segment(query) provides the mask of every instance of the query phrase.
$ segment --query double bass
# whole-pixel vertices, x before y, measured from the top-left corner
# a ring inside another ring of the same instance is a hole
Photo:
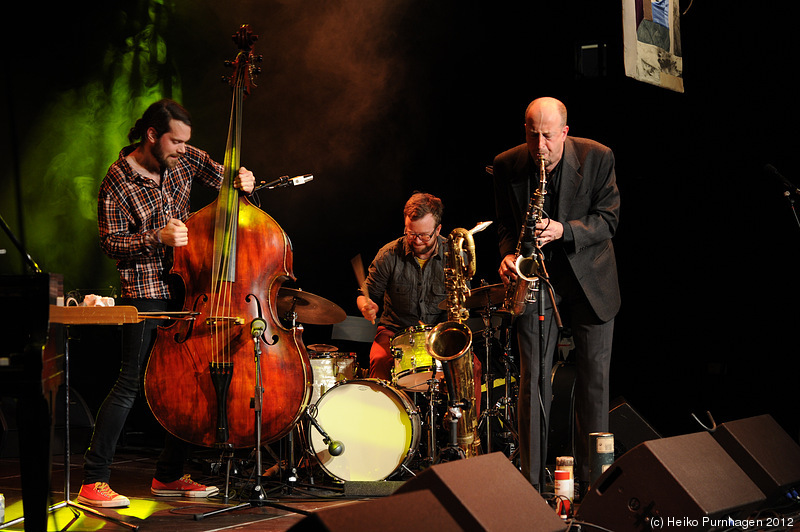
[[[159,327],[156,340],[145,371],[144,384],[145,397],[155,417],[165,429],[180,439],[199,446],[237,448],[253,446],[257,440],[266,443],[278,440],[290,432],[307,406],[312,390],[311,365],[298,328],[286,329],[278,319],[276,304],[280,287],[286,281],[295,279],[292,271],[293,255],[289,238],[272,217],[253,205],[232,186],[240,166],[242,103],[251,90],[256,72],[253,43],[257,38],[246,24],[233,36],[240,48],[235,60],[229,64],[235,69],[229,80],[234,91],[224,164],[224,177],[217,199],[185,220],[189,235],[189,245],[174,249],[173,273],[181,279],[185,288],[184,308],[194,319],[178,321],[167,327]],[[261,405],[259,433],[254,410]],[[264,394],[255,397],[256,389]]]

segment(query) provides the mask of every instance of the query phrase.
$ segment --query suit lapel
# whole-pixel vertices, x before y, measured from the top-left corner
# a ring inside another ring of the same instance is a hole
[[[582,168],[576,153],[572,139],[568,136],[564,146],[563,163],[558,196],[558,209],[559,217],[563,220],[569,220],[575,217],[570,210],[570,206],[574,204],[573,200],[578,192],[580,184],[583,178],[581,172]]]

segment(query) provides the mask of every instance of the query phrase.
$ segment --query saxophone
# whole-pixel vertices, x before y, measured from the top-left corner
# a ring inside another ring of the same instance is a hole
[[[490,222],[482,222],[470,231],[462,228],[456,228],[449,234],[445,255],[445,281],[447,297],[447,321],[436,325],[427,336],[426,349],[432,357],[443,362],[445,367],[445,379],[450,400],[460,406],[450,411],[450,416],[457,416],[456,430],[458,446],[465,457],[473,457],[480,454],[481,444],[477,429],[478,425],[475,393],[473,352],[471,348],[472,333],[468,326],[464,323],[469,315],[465,305],[466,298],[470,293],[468,282],[476,272],[476,265],[474,240],[472,235],[488,226]]]
[[[510,313],[513,318],[525,312],[525,304],[535,302],[538,289],[538,280],[537,276],[538,266],[537,258],[533,256],[534,247],[526,242],[532,242],[535,237],[536,224],[542,220],[542,216],[546,191],[547,180],[544,157],[540,155],[536,157],[539,170],[539,182],[538,189],[531,197],[521,230],[515,254],[517,258],[515,262],[518,277],[508,285],[502,308],[503,311]]]

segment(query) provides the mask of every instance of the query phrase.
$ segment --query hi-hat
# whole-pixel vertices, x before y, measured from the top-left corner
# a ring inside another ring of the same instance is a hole
[[[297,314],[297,321],[305,324],[328,325],[345,321],[346,313],[341,307],[326,299],[316,295],[296,289],[280,287],[276,304],[277,311],[280,317],[293,311]]]
[[[469,309],[474,308],[491,306],[502,302],[505,298],[506,290],[505,285],[501,284],[489,285],[480,287],[471,290],[469,296],[465,298],[464,307]],[[439,304],[439,309],[447,310],[447,299]]]

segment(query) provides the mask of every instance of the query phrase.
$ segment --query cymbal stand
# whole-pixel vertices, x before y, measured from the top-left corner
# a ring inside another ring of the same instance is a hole
[[[510,329],[510,324],[506,323],[503,327],[505,333],[503,357],[504,367],[504,395],[502,399],[503,407],[502,421],[503,421],[505,430],[503,436],[510,435],[512,440],[510,444],[509,460],[514,461],[519,453],[519,437],[516,427],[516,417],[511,411],[512,405],[516,405],[517,394],[512,388],[512,377],[518,377],[518,373],[512,373],[511,352],[511,341],[512,337]]]
[[[482,334],[484,340],[485,354],[484,371],[486,391],[485,392],[485,408],[482,414],[481,422],[485,421],[486,437],[485,449],[487,454],[492,453],[492,433],[491,418],[496,416],[497,412],[492,401],[492,391],[494,383],[494,376],[491,361],[491,341],[495,330],[492,326],[492,308],[488,301],[484,312],[481,312],[483,320],[484,327]]]
[[[492,391],[494,387],[494,375],[492,371],[491,342],[495,332],[501,327],[492,327],[493,306],[488,301],[486,307],[480,312],[484,323],[484,328],[482,334],[485,344],[485,354],[484,373],[486,386],[485,397],[485,408],[481,414],[479,425],[485,422],[486,438],[486,454],[492,453],[492,433],[491,418],[498,418],[503,427],[517,440],[517,434],[510,420],[509,406],[513,397],[511,386],[511,372],[507,349],[504,358],[504,377],[505,381],[504,390],[504,396],[502,397],[503,409],[502,414],[492,398]],[[497,313],[493,315],[502,315],[502,313]]]
[[[295,432],[294,428],[288,433],[286,443],[288,457],[286,467],[288,475],[284,483],[270,491],[271,493],[285,488],[288,495],[298,490],[298,466],[309,459],[305,454],[298,461],[295,452],[296,447]],[[293,296],[291,306],[284,316],[285,321],[287,321],[291,329],[298,328],[302,330],[303,326],[297,323],[298,315],[296,311],[298,300],[298,296]],[[303,438],[300,433],[301,427],[297,427],[298,440],[303,446]],[[310,418],[308,407],[304,410],[303,415]],[[278,469],[280,473],[282,467],[279,461]],[[311,479],[313,485],[313,473]],[[283,479],[283,473],[280,474]]]
[[[261,358],[261,339],[266,327],[266,322],[260,317],[254,319],[251,324],[251,333],[254,343],[255,379],[255,393],[253,403],[256,441],[254,450],[256,459],[255,472],[255,485],[253,489],[255,496],[251,497],[249,501],[238,505],[208,512],[193,515],[196,521],[209,517],[241,509],[264,506],[268,506],[305,515],[311,513],[269,501],[261,483],[261,478],[263,473],[261,447],[261,432],[263,397],[264,392],[260,362]]]

